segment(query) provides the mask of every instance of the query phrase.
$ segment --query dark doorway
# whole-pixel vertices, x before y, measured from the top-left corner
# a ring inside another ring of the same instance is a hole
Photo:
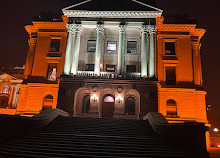
[[[103,98],[102,105],[102,117],[105,118],[113,118],[113,117],[115,102],[114,96],[107,94],[109,95],[105,95]]]
[[[125,115],[135,115],[135,99],[132,97],[128,97],[125,101]]]
[[[4,108],[8,107],[8,103],[9,99],[8,95],[4,95],[0,96],[0,108]]]

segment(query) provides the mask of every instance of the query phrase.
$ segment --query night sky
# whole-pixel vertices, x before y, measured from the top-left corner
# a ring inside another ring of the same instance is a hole
[[[201,51],[203,72],[204,86],[206,91],[208,92],[207,97],[207,104],[212,104],[212,110],[215,115],[215,122],[220,129],[220,70],[220,52],[218,48],[220,44],[220,39],[217,37],[220,37],[220,17],[219,13],[220,0],[181,0],[157,0],[158,9],[159,8],[163,10],[163,15],[188,14],[191,19],[195,19],[199,21],[199,28],[205,28],[207,32],[206,33],[202,40],[202,46]],[[25,64],[26,54],[27,56],[28,45],[27,41],[28,39],[28,35],[24,28],[25,25],[32,23],[32,18],[39,15],[40,13],[45,12],[62,13],[61,9],[70,5],[75,0],[39,0],[35,1],[29,0],[10,0],[1,2],[0,10],[1,20],[0,31],[1,29],[0,44],[1,49],[0,56],[0,67],[6,67],[21,66]]]

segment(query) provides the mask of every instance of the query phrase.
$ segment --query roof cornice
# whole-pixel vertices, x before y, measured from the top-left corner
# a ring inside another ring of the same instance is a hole
[[[162,15],[162,11],[93,11],[75,10],[69,10],[63,9],[63,12],[65,16],[70,17],[83,17],[100,18],[156,18],[161,16]]]

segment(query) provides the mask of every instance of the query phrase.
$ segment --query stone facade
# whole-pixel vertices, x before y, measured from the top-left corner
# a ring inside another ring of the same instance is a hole
[[[64,16],[60,19],[46,20],[42,22],[34,21],[33,25],[29,25],[25,27],[30,36],[28,53],[25,70],[25,78],[24,82],[20,87],[20,95],[17,110],[17,114],[25,115],[38,113],[44,108],[59,108],[64,110],[77,117],[106,117],[136,119],[140,119],[149,112],[157,112],[161,113],[171,122],[181,122],[194,121],[207,123],[205,97],[206,93],[202,87],[202,73],[200,53],[200,41],[206,30],[197,28],[195,24],[166,24],[162,15],[162,10],[144,5],[147,11],[93,11],[73,10],[78,4],[63,9]]]

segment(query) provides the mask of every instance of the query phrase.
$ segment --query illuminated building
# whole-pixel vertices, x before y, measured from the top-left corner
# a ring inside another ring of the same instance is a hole
[[[9,69],[3,68],[0,73],[0,113],[4,114],[8,114],[12,115],[16,113],[17,104],[19,95],[19,87],[23,81],[24,75],[24,68],[22,67],[15,67]]]
[[[24,83],[20,87],[20,94],[16,114],[22,115],[39,113],[44,108],[59,108],[77,117],[107,117],[131,119],[141,119],[149,112],[157,112],[161,113],[166,117],[168,121],[183,121],[181,122],[193,121],[207,123],[206,108],[205,97],[206,93],[202,87],[202,73],[200,53],[200,41],[206,30],[197,28],[195,24],[189,24],[167,23],[162,14],[162,10],[135,0],[127,0],[127,5],[122,4],[124,1],[117,2],[117,5],[102,4],[104,1],[94,0],[92,1],[86,1],[63,9],[64,17],[44,20],[42,17],[33,21],[33,25],[28,25],[25,27],[30,36],[29,43],[29,50],[26,62]],[[98,6],[107,6],[103,9]],[[135,11],[137,7],[139,11]]]

